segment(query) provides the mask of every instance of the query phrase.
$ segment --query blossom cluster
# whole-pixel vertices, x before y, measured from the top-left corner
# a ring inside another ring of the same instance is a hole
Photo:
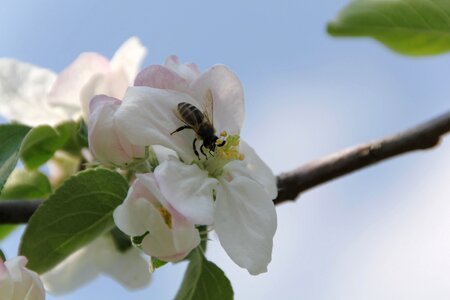
[[[90,112],[88,125],[90,149],[96,159],[104,165],[135,171],[136,178],[124,202],[114,211],[114,219],[119,229],[133,237],[142,237],[141,248],[149,255],[165,261],[176,261],[183,258],[200,243],[199,226],[210,226],[217,234],[219,241],[233,261],[253,274],[265,272],[271,259],[273,238],[276,228],[276,215],[273,200],[277,193],[275,178],[271,171],[257,155],[253,149],[240,138],[244,112],[244,99],[242,87],[236,75],[223,65],[216,65],[201,74],[194,64],[181,64],[175,56],[169,56],[163,65],[151,65],[137,75],[133,87],[129,87],[122,100],[106,95],[97,95],[90,103]]]
[[[0,93],[5,100],[0,102],[0,114],[8,119],[32,126],[55,125],[65,121],[83,119],[88,126],[89,157],[104,167],[119,169],[131,179],[132,183],[125,200],[114,212],[114,220],[118,228],[130,237],[145,254],[163,261],[175,262],[184,258],[201,243],[201,230],[214,230],[222,246],[234,262],[254,275],[265,272],[271,259],[273,238],[278,224],[273,200],[277,194],[276,180],[270,169],[240,136],[244,115],[244,100],[243,89],[237,76],[224,65],[216,65],[204,72],[200,72],[195,64],[180,64],[176,56],[169,56],[163,65],[152,65],[138,72],[146,51],[137,38],[131,38],[120,47],[111,60],[96,53],[84,53],[58,75],[49,70],[11,59],[0,59]],[[108,274],[129,289],[145,287],[150,280],[147,263],[138,249],[133,248],[123,253],[117,250],[109,234],[100,237],[71,255],[57,266],[42,276],[45,288],[54,293],[69,292],[101,274]],[[22,257],[7,263],[0,262],[0,290],[7,294],[5,286],[19,278],[21,283],[28,277],[33,279],[33,299],[39,299],[43,290],[37,274],[25,269],[26,258]],[[69,157],[64,153],[57,153],[49,163],[49,177],[56,186],[66,177],[76,173],[80,158]]]

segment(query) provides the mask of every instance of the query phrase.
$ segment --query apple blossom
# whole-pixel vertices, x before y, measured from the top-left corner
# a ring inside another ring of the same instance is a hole
[[[102,274],[112,277],[123,286],[130,290],[142,288],[148,285],[150,281],[150,273],[148,269],[148,264],[146,260],[138,249],[132,247],[122,252],[118,250],[112,239],[111,235],[103,235],[87,245],[73,253],[53,269],[42,275],[42,280],[47,291],[56,294],[62,294],[70,292],[82,286]]]
[[[153,174],[138,174],[123,203],[114,210],[114,218],[117,226],[125,233],[134,237],[143,237],[142,241],[140,245],[145,253],[164,261],[177,261],[184,258],[193,249],[200,243],[200,235],[194,224],[190,222],[170,205],[161,193]]]
[[[142,61],[146,51],[137,38],[133,37],[126,41],[117,51],[111,61],[99,54],[90,52],[83,53],[69,66],[58,75],[49,70],[12,59],[0,58],[0,114],[8,119],[32,126],[44,124],[55,125],[61,122],[79,118],[82,113],[86,119],[88,115],[88,104],[91,98],[96,94],[102,93],[117,97],[122,97],[127,87],[132,83]]]
[[[21,256],[5,261],[4,263],[0,257],[0,299],[5,300],[45,300],[45,293],[44,288],[38,274],[30,270],[25,267],[28,261],[25,257]]]
[[[266,271],[271,258],[273,238],[276,230],[276,214],[273,200],[277,193],[275,178],[270,169],[265,165],[252,148],[242,141],[239,136],[243,121],[244,109],[244,99],[241,85],[237,77],[224,65],[216,65],[201,75],[193,64],[180,64],[175,56],[170,56],[164,66],[150,66],[136,76],[135,86],[128,89],[122,102],[117,99],[109,98],[109,102],[93,99],[103,110],[114,102],[118,104],[112,117],[101,118],[99,114],[91,113],[92,123],[103,123],[113,131],[110,135],[121,136],[116,141],[126,140],[126,149],[132,147],[147,147],[151,145],[159,145],[174,150],[180,158],[161,161],[150,176],[152,184],[148,189],[170,213],[175,212],[192,224],[213,226],[223,247],[234,261],[252,274],[258,274]],[[196,157],[192,144],[197,135],[195,130],[188,129],[172,134],[176,129],[186,124],[176,114],[178,104],[183,102],[189,103],[208,115],[216,131],[221,133],[214,151],[201,157]],[[147,208],[146,214],[138,209],[147,202],[136,196],[133,205],[126,204],[116,210],[121,212],[114,215],[116,224],[126,233],[133,236],[143,234],[148,231],[156,241],[156,233],[143,225],[149,222],[148,218],[152,215],[161,220],[161,215],[154,209]],[[118,147],[110,147],[109,151],[116,152],[105,154],[109,150],[105,146],[103,158],[122,154]],[[140,230],[133,231],[138,226]]]

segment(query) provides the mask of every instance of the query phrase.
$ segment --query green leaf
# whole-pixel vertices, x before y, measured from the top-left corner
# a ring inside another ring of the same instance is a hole
[[[113,229],[114,225],[112,214],[115,208],[123,202],[128,190],[128,183],[121,175],[113,171],[99,168],[84,171],[70,178],[46,201],[41,205],[31,218],[21,241],[19,253],[27,257],[29,261],[27,267],[39,273],[43,273],[49,270],[75,251],[93,240],[101,234]]]
[[[28,170],[21,170],[15,169],[12,173],[8,179],[1,194],[0,195],[0,199],[4,200],[7,199],[31,199],[46,198],[50,195],[52,191],[50,183],[46,175],[36,170],[32,171]]]
[[[16,225],[4,224],[6,225],[0,225],[0,241],[7,237],[8,235],[14,231],[17,227]]]
[[[69,136],[62,135],[55,129],[47,125],[43,125],[34,128],[31,130],[24,140],[21,151],[21,156],[24,163],[27,168],[31,169],[35,169],[37,168],[46,162],[54,155],[55,151],[61,148]]]
[[[213,263],[207,260],[202,253],[200,248],[196,248],[191,255],[191,259],[183,280],[181,287],[176,296],[175,300],[197,300],[214,299],[229,300],[233,299],[233,290],[230,282],[222,270]]]
[[[6,181],[10,174],[14,169],[17,163],[19,157],[19,153],[21,145],[23,140],[27,134],[29,132],[30,128],[26,126],[15,124],[9,124],[7,125],[0,125],[0,192],[1,192]]]
[[[56,128],[59,134],[65,137],[65,141],[61,148],[63,150],[73,155],[79,156],[80,152],[82,148],[88,147],[87,140],[87,136],[85,140],[85,131],[87,131],[84,121],[77,122],[69,121],[59,124]]]
[[[446,0],[357,0],[352,2],[342,10],[336,19],[328,24],[328,31],[331,35],[338,36],[359,36],[372,37],[383,43],[388,47],[402,54],[411,55],[432,55],[450,51],[450,1]]]
[[[165,261],[159,260],[159,259],[155,257],[151,257],[150,264],[150,270],[154,270],[150,272],[152,272],[157,269],[167,264],[167,262]]]

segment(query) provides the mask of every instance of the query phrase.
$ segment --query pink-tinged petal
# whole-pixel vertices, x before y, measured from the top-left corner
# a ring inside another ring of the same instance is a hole
[[[217,233],[220,243],[233,261],[240,266],[248,270],[250,274],[256,275],[267,271],[267,266],[271,260],[273,240],[277,225],[277,218],[274,205],[272,201],[260,184],[247,177],[238,176],[229,181],[221,179],[221,185],[217,190],[214,227]]]
[[[172,55],[168,57],[167,57],[165,61],[164,66],[171,70],[187,81],[189,83],[197,79],[200,74],[200,73],[196,65],[192,63],[180,64],[177,56],[173,55]]]
[[[120,100],[107,96],[101,95],[95,97],[91,102],[90,108],[91,114],[89,120],[88,131],[89,144],[91,152],[98,161],[106,166],[123,166],[129,163],[135,159],[143,157],[145,152],[145,148],[131,144],[126,135],[122,132],[120,127],[116,125],[116,113],[121,104]]]
[[[140,72],[135,79],[134,86],[144,86],[156,88],[161,89],[168,89],[177,91],[182,92],[186,92],[188,87],[188,81],[181,77],[175,72],[169,69],[164,66],[158,65],[151,65]]]
[[[232,161],[225,166],[225,168],[232,177],[243,176],[249,177],[263,186],[265,191],[271,199],[275,199],[278,193],[278,190],[276,182],[276,178],[271,170],[261,159],[256,153],[246,142],[241,140],[239,148],[240,152],[244,154],[245,159],[242,161],[237,161],[239,160]]]
[[[34,126],[45,124],[54,125],[58,123],[69,119],[69,115],[62,109],[49,106],[47,102],[47,95],[51,87],[56,79],[56,75],[52,71],[12,59],[2,58],[0,62],[0,115],[12,121],[16,121],[27,125]]]
[[[197,165],[186,165],[178,160],[172,159],[161,163],[154,171],[155,177],[162,194],[163,194],[172,207],[194,224],[203,225],[210,225],[213,223],[214,209],[213,190],[218,184],[217,180],[208,176],[208,172],[200,169]]]
[[[140,40],[136,37],[131,37],[121,45],[121,46],[116,52],[111,60],[111,69],[114,71],[119,71],[124,73],[126,80],[127,85],[131,85],[139,70],[142,62],[147,52],[146,48],[141,44]]]
[[[142,252],[136,248],[132,247],[123,252],[118,250],[111,236],[105,235],[95,241],[95,249],[91,249],[95,252],[96,260],[95,264],[102,272],[104,274],[113,278],[123,286],[129,290],[134,290],[144,288],[150,283],[151,275],[148,266],[148,262],[141,254]]]
[[[187,102],[197,106],[199,105],[197,101],[186,94],[170,90],[164,90],[146,87],[129,87],[125,95],[124,99],[120,107],[116,113],[116,121],[117,125],[127,137],[132,144],[141,146],[156,145],[160,145],[176,151],[179,156],[187,163],[189,163],[196,158],[192,147],[192,143],[196,135],[193,130],[187,129],[172,135],[170,133],[185,124],[178,119],[175,113],[178,104],[182,102]]]
[[[198,232],[194,225],[183,216],[171,207],[160,191],[153,174],[138,174],[137,178],[125,200],[114,212],[113,216],[117,227],[130,236],[139,236],[148,232],[142,242],[142,249],[147,254],[166,261],[176,261],[183,258],[200,243],[200,237]],[[170,226],[165,219],[162,215],[163,208],[170,213]]]
[[[190,94],[199,101],[203,101],[201,107],[205,107],[210,110],[210,99],[212,99],[213,107],[212,116],[215,128],[219,132],[225,130],[230,134],[239,134],[242,127],[244,115],[244,96],[243,89],[239,80],[236,75],[225,66],[221,65],[215,65],[203,74],[190,85]]]
[[[48,99],[50,104],[63,107],[75,118],[80,115],[80,110],[81,92],[83,88],[94,76],[108,72],[110,70],[109,61],[104,57],[96,53],[82,53],[72,64],[60,73],[49,94]]]
[[[51,270],[42,275],[42,280],[47,291],[58,295],[72,292],[93,280],[100,274],[100,270],[96,266],[96,252],[95,241],[94,241],[73,253]]]

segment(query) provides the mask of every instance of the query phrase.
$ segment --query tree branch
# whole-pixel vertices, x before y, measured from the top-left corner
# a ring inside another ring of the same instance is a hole
[[[315,160],[290,172],[280,174],[277,178],[279,191],[278,196],[274,201],[276,205],[287,201],[294,200],[300,193],[329,181],[376,163],[404,153],[419,150],[423,150],[432,148],[438,144],[442,136],[450,131],[450,111],[442,115],[418,126],[393,136],[388,137],[383,139],[344,150],[321,159]],[[42,201],[18,201],[0,201],[0,224],[13,224],[26,223]]]
[[[277,178],[279,191],[278,196],[274,201],[276,204],[295,199],[300,193],[324,183],[376,163],[404,153],[419,150],[423,150],[432,148],[438,144],[442,136],[450,131],[450,110],[449,112],[409,130],[400,133],[380,140],[356,146],[311,162],[292,171],[280,174]]]

